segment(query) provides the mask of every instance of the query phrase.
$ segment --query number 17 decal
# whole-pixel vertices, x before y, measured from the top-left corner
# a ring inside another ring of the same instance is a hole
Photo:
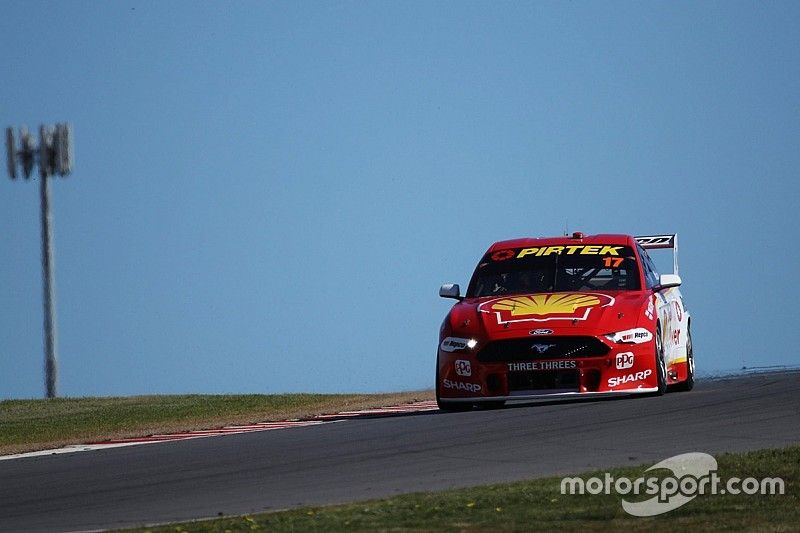
[[[603,263],[605,267],[615,268],[619,268],[625,258],[618,257],[607,256],[603,258]]]

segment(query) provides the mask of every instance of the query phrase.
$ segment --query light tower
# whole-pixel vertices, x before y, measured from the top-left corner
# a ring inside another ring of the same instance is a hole
[[[13,181],[18,177],[17,166],[21,167],[23,176],[29,180],[34,166],[38,164],[40,180],[42,259],[43,273],[44,327],[45,363],[45,389],[47,398],[54,398],[57,394],[57,335],[56,331],[55,302],[54,259],[52,226],[52,213],[50,207],[49,178],[55,175],[63,177],[71,172],[73,157],[72,158],[71,127],[67,124],[57,124],[53,126],[39,126],[39,146],[35,147],[32,136],[24,126],[19,129],[20,145],[17,149],[13,127],[6,129],[7,163],[8,173]]]

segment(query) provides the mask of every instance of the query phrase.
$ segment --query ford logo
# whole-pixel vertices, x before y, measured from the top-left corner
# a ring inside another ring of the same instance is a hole
[[[530,335],[551,335],[554,331],[550,329],[534,329],[529,332]]]

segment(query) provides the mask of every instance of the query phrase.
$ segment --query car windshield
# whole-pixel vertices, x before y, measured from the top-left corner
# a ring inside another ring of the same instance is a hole
[[[478,297],[499,295],[588,290],[615,291],[640,289],[639,270],[634,252],[630,247],[614,245],[571,245],[567,246],[549,246],[500,250],[487,253],[481,260],[474,273],[467,292],[467,297]]]

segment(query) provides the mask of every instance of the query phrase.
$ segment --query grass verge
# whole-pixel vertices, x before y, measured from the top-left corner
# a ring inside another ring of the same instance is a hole
[[[273,513],[170,525],[129,531],[167,532],[286,531],[442,531],[450,532],[561,530],[570,531],[684,531],[800,531],[800,502],[797,495],[800,482],[800,446],[783,449],[721,455],[717,457],[719,467],[717,473],[723,481],[733,477],[762,479],[768,477],[781,477],[785,483],[785,495],[701,495],[676,510],[655,517],[639,518],[625,514],[618,495],[577,496],[561,495],[561,477],[432,493],[417,493],[379,500],[329,507],[312,507]],[[647,465],[636,468],[622,468],[608,470],[616,478],[623,476],[634,479],[644,475]],[[585,479],[594,476],[603,478],[604,473],[595,472],[579,476]],[[644,496],[627,498],[634,502],[649,498]]]
[[[144,436],[153,434],[213,428],[228,425],[311,417],[320,414],[400,404],[434,398],[431,391],[385,394],[337,394],[333,395],[301,394],[269,395],[190,395],[105,398],[63,398],[47,400],[8,400],[0,402],[0,455],[53,448],[66,445],[120,438]]]

